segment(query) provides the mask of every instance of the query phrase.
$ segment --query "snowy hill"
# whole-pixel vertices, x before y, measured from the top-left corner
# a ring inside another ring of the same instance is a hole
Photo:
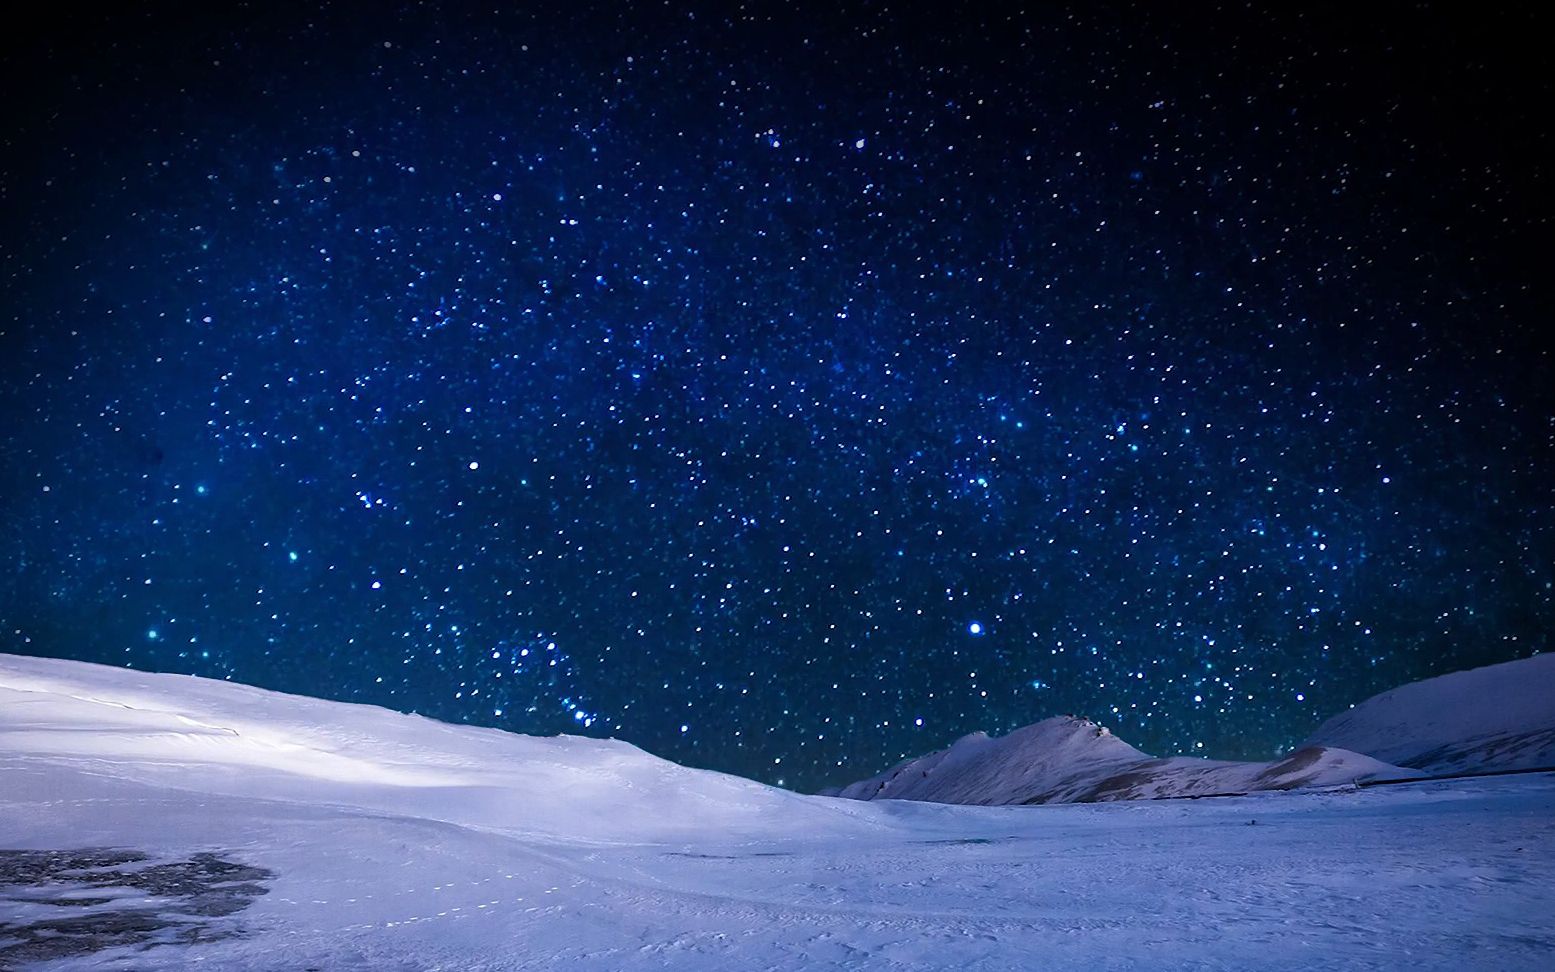
[[[622,742],[569,736],[536,737],[450,724],[370,706],[332,702],[188,676],[144,673],[98,665],[0,654],[0,750],[82,768],[111,764],[120,777],[144,784],[186,786],[196,771],[200,790],[216,794],[331,802],[385,812],[409,813],[453,823],[575,839],[672,838],[712,828],[732,833],[769,815],[791,815],[797,820],[842,816],[837,810],[795,794],[729,775],[681,767]]]
[[[883,774],[839,789],[835,795],[861,800],[894,799],[980,805],[1067,803],[1196,796],[1337,785],[1363,781],[1412,778],[1422,775],[1345,750],[1315,746],[1303,748],[1278,761],[1267,763],[1216,761],[1187,757],[1157,758],[1144,754],[1089,720],[1060,715],[995,738],[977,732],[961,739],[947,749],[906,761]]]
[[[1544,970],[1555,953],[1548,916],[1555,911],[1555,774],[1211,800],[994,808],[810,798],[668,763],[622,743],[575,738],[536,739],[213,681],[0,654],[0,969],[34,972],[87,969],[380,972],[504,972],[540,968],[617,972],[884,968],[900,972],[1029,969],[1370,968]],[[1069,758],[1137,762],[1142,754],[1078,721],[1046,728],[1069,747]],[[954,746],[953,761],[999,748],[1000,739]]]
[[[1323,723],[1303,745],[1334,746],[1361,752],[1397,765],[1417,768],[1433,775],[1555,767],[1555,654],[1543,654],[1516,661],[1453,673],[1401,686],[1373,697]]]

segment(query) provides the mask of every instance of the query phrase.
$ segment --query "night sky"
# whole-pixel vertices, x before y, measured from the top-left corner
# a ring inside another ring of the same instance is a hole
[[[7,26],[0,181],[0,534],[10,565],[0,582],[0,650],[203,675],[526,732],[615,736],[674,760],[804,789],[856,779],[978,729],[999,732],[1063,712],[1092,716],[1147,752],[1269,758],[1340,708],[1397,683],[1546,650],[1555,615],[1555,424],[1549,60],[1522,47],[1555,27],[1533,4],[1359,5],[1080,5],[1007,13],[990,4],[693,7],[566,2],[441,9],[428,4],[53,14],[39,26]]]

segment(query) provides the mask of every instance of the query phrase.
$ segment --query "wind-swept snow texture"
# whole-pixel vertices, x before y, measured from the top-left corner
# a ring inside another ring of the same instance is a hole
[[[1550,969],[1555,957],[1555,774],[1427,782],[1360,790],[1271,793],[1226,799],[1032,807],[971,807],[804,797],[731,777],[678,767],[623,744],[575,738],[537,739],[191,678],[0,655],[0,968],[375,972],[524,970],[700,970],[1381,969]]]
[[[1433,775],[1505,771],[1555,767],[1555,654],[1540,654],[1521,660],[1449,674],[1401,686],[1375,696],[1324,722],[1304,744],[1345,747],[1397,765],[1416,768]]]
[[[982,805],[1065,803],[1219,795],[1414,778],[1424,775],[1340,749],[1309,745],[1275,762],[1261,763],[1208,760],[1188,757],[1155,758],[1137,750],[1092,721],[1061,715],[1017,730],[998,738],[975,732],[944,750],[906,761],[880,775],[839,789],[837,795],[859,800],[902,799],[944,803]]]

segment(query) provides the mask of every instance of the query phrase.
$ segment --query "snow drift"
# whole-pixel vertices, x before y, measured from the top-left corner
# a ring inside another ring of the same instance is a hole
[[[1555,654],[1540,654],[1521,660],[1443,675],[1385,691],[1324,722],[1303,744],[1352,749],[1396,765],[1415,768],[1433,775],[1504,771],[1555,767]]]

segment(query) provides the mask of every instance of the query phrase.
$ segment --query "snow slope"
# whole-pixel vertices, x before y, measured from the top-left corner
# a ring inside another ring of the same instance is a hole
[[[200,791],[214,794],[333,802],[377,811],[411,814],[458,824],[588,840],[663,839],[691,836],[709,829],[734,834],[756,821],[777,815],[818,824],[849,817],[847,810],[729,775],[681,767],[619,741],[567,736],[542,738],[445,723],[371,706],[336,703],[188,676],[145,673],[81,663],[0,654],[0,750],[56,760],[86,769],[107,764],[135,783],[183,787],[195,778]]]
[[[1555,654],[1543,654],[1516,661],[1453,673],[1413,683],[1381,693],[1324,722],[1304,744],[1349,748],[1397,765],[1417,768],[1433,775],[1555,767]]]
[[[961,738],[949,748],[901,763],[881,775],[840,788],[835,795],[861,800],[902,799],[944,803],[984,805],[1064,803],[1215,795],[1413,778],[1423,775],[1341,749],[1309,746],[1271,763],[1216,761],[1187,757],[1155,758],[1141,752],[1091,721],[1062,715],[1020,728],[1000,738],[977,733]]]
[[[0,968],[377,972],[572,970],[880,969],[901,972],[1054,969],[1545,969],[1555,958],[1555,774],[1415,783],[1356,791],[1295,791],[1226,799],[1035,807],[971,807],[811,798],[669,764],[623,744],[571,738],[533,739],[215,682],[0,655]]]

